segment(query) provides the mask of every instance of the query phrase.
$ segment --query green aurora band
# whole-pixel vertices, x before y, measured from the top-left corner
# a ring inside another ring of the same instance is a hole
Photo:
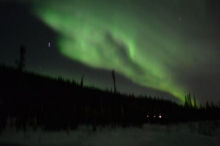
[[[144,86],[167,92],[178,98],[183,102],[184,96],[189,90],[186,85],[183,85],[177,81],[178,75],[176,72],[184,72],[186,68],[190,70],[195,67],[202,66],[209,58],[210,51],[208,51],[201,44],[197,43],[200,40],[193,40],[187,32],[190,30],[194,32],[199,32],[201,28],[198,22],[204,22],[203,18],[205,13],[204,3],[202,1],[198,2],[190,2],[191,7],[188,7],[189,1],[175,0],[164,1],[160,0],[156,2],[148,0],[143,1],[121,0],[114,0],[110,1],[100,0],[64,0],[60,1],[56,0],[50,0],[43,2],[33,3],[33,13],[58,33],[57,41],[57,45],[60,51],[63,55],[92,67],[111,70],[113,69],[130,79],[134,82]],[[190,15],[188,21],[183,19]],[[196,17],[198,21],[194,21]],[[179,11],[180,7],[183,10]],[[197,54],[195,60],[195,54]]]

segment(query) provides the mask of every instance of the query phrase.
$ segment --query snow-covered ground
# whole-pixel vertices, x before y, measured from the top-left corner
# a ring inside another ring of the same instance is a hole
[[[220,146],[220,131],[218,127],[219,123],[213,122],[197,122],[195,123],[189,123],[174,125],[164,126],[166,125],[155,125],[145,124],[142,128],[138,128],[134,127],[126,128],[98,127],[96,131],[92,131],[92,127],[88,126],[80,126],[77,130],[73,131],[67,131],[53,132],[43,131],[39,129],[36,132],[30,129],[25,132],[17,132],[12,128],[8,128],[0,134],[0,146]]]

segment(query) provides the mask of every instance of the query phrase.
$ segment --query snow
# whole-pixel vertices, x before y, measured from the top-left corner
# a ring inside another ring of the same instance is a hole
[[[155,125],[145,124],[142,128],[132,127],[126,128],[118,127],[114,128],[110,127],[98,127],[96,131],[93,131],[91,126],[81,125],[77,130],[73,131],[59,131],[55,132],[43,131],[39,129],[35,131],[31,130],[31,128],[25,132],[21,131],[17,132],[12,128],[8,128],[0,134],[0,146],[219,146],[220,140],[220,133],[219,126],[213,127],[211,122],[205,122],[201,123],[189,123],[174,125]],[[207,127],[209,128],[207,133]]]

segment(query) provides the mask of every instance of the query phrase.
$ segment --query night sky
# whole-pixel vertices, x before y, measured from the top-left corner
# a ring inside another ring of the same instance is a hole
[[[20,0],[7,2],[0,1],[0,63],[15,66],[15,60],[19,58],[19,48],[21,44],[24,44],[27,50],[26,57],[26,70],[33,71],[38,73],[55,77],[61,76],[67,79],[80,81],[83,74],[85,85],[92,85],[104,89],[113,89],[113,83],[111,74],[111,70],[115,69],[116,75],[116,82],[117,90],[123,93],[133,93],[136,95],[145,95],[158,96],[165,99],[171,99],[174,101],[184,101],[184,96],[188,93],[194,94],[200,103],[204,103],[208,100],[216,103],[220,101],[220,1],[218,0],[106,0]]]

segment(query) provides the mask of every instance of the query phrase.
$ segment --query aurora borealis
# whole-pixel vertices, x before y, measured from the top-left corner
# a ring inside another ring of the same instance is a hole
[[[62,56],[81,63],[92,68],[98,69],[102,69],[111,71],[113,69],[118,73],[139,85],[168,93],[183,101],[185,95],[190,92],[199,96],[197,97],[203,99],[212,92],[219,98],[220,94],[219,91],[215,91],[220,84],[219,71],[218,67],[220,59],[218,59],[219,47],[218,39],[217,35],[219,31],[219,20],[216,20],[217,14],[213,15],[215,11],[212,6],[216,4],[203,0],[198,0],[194,1],[186,0],[170,0],[166,1],[162,0],[87,0],[41,0],[37,1],[30,1],[30,12],[56,33],[55,45]],[[207,89],[206,94],[203,93],[204,89]]]

